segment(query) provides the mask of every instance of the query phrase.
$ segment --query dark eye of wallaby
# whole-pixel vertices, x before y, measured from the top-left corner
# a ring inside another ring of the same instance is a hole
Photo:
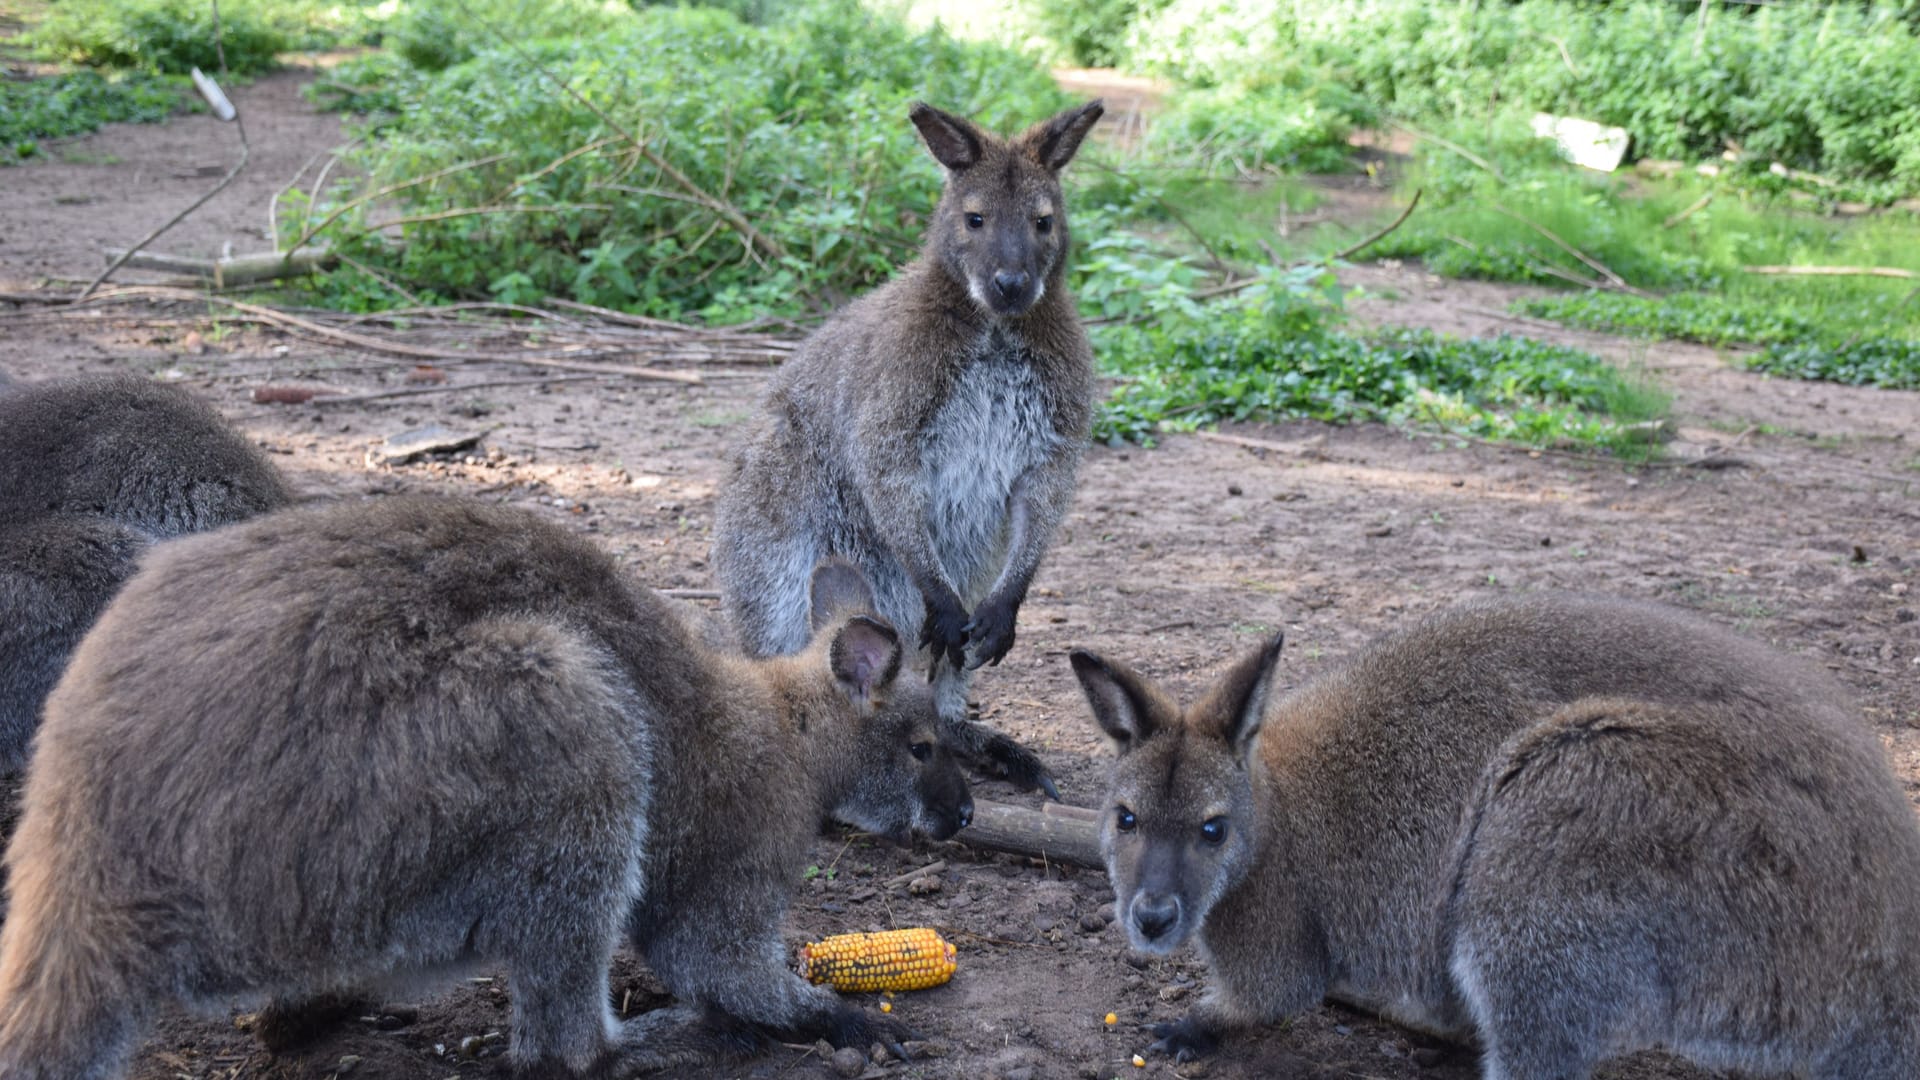
[[[922,761],[928,760],[931,754],[932,747],[930,743],[926,742],[916,742],[910,746],[910,752],[915,759]]]
[[[1039,233],[1045,234],[1050,232],[1053,224],[1053,219],[1051,215],[1038,217],[1035,223],[1035,227]]]
[[[1227,833],[1227,820],[1223,817],[1215,817],[1205,822],[1201,827],[1202,836],[1208,843],[1217,845],[1223,842]]]
[[[966,221],[968,228],[976,230],[982,228],[984,224],[984,219],[982,215],[977,213],[968,213],[966,216]]]
[[[1120,831],[1129,832],[1135,829],[1137,822],[1134,813],[1129,809],[1123,806],[1117,809],[1116,824]]]

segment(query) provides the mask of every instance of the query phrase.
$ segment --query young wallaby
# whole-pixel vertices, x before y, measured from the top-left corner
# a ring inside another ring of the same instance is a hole
[[[512,995],[510,1062],[569,1074],[687,1062],[768,1034],[864,1047],[902,1032],[793,974],[779,933],[790,890],[828,813],[895,838],[917,828],[944,839],[971,816],[965,779],[940,743],[929,690],[897,676],[903,650],[852,567],[828,562],[813,575],[814,642],[794,656],[752,661],[708,652],[666,605],[585,540],[518,510],[418,497],[298,508],[156,547],[84,641],[48,704],[11,849],[12,912],[0,934],[0,1077],[12,1080],[116,1077],[152,1011],[170,1002],[219,1006],[255,994],[293,1000],[492,962],[508,968]],[[608,963],[621,931],[683,1005],[620,1026],[609,1011]]]
[[[819,559],[834,554],[854,562],[874,585],[880,613],[897,626],[916,628],[942,717],[957,748],[976,762],[996,764],[1021,786],[1053,789],[1047,771],[1030,751],[965,719],[970,670],[1000,661],[1012,647],[1017,613],[1055,529],[1068,508],[1091,420],[1092,352],[1064,278],[1070,233],[1059,176],[1103,111],[1098,100],[1062,113],[1007,141],[922,103],[909,116],[948,176],[919,256],[886,285],[840,309],[783,365],[716,507],[713,566],[744,647],[758,656],[791,653],[807,641],[806,575]]]
[[[1196,936],[1216,982],[1187,1019],[1157,1028],[1158,1047],[1182,1059],[1207,1051],[1230,1029],[1272,1022],[1332,997],[1431,1033],[1479,1040],[1487,1080],[1584,1079],[1603,1058],[1661,1045],[1705,1065],[1828,1080],[1912,1080],[1920,1069],[1920,831],[1879,745],[1822,672],[1696,619],[1658,606],[1595,598],[1545,596],[1463,605],[1374,643],[1343,666],[1282,697],[1271,688],[1280,638],[1239,662],[1198,702],[1182,710],[1132,670],[1079,651],[1071,659],[1099,723],[1119,749],[1103,841],[1124,924],[1136,948],[1163,953]]]
[[[267,458],[206,404],[182,388],[126,375],[77,377],[15,386],[0,396],[0,778],[20,770],[44,701],[78,641],[134,568],[136,559],[151,541],[235,522],[291,503],[291,493]]]

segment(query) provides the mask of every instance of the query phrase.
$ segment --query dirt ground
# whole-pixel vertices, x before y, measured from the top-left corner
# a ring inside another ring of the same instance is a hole
[[[1358,319],[1470,333],[1522,333],[1583,346],[1650,373],[1675,393],[1680,432],[1666,467],[1638,468],[1363,427],[1295,423],[1231,431],[1277,449],[1174,436],[1157,448],[1093,448],[1076,505],[1023,613],[1016,651],[975,684],[986,717],[1043,752],[1068,803],[1099,805],[1107,755],[1064,658],[1071,647],[1094,646],[1188,692],[1272,627],[1287,628],[1286,683],[1303,680],[1390,626],[1466,597],[1517,590],[1580,589],[1668,601],[1818,661],[1838,673],[1919,801],[1920,794],[1920,395],[1768,380],[1738,370],[1711,350],[1582,334],[1504,314],[1513,287],[1440,281],[1409,265],[1356,268]],[[350,498],[433,490],[524,506],[595,537],[655,587],[709,588],[708,533],[724,452],[763,388],[764,369],[735,369],[694,388],[614,379],[459,391],[354,405],[254,405],[258,385],[302,383],[355,393],[400,386],[407,364],[182,309],[134,320],[121,308],[73,318],[0,301],[0,370],[25,379],[112,369],[162,373],[213,399],[311,495]],[[1208,976],[1196,958],[1129,959],[1102,874],[940,843],[900,849],[831,834],[813,852],[822,873],[797,886],[789,937],[796,942],[842,930],[932,924],[960,945],[960,970],[948,987],[900,997],[895,1012],[931,1040],[925,1059],[869,1067],[868,1077],[1271,1077],[1468,1080],[1475,1057],[1335,1006],[1241,1038],[1201,1064],[1128,1063],[1150,1040],[1141,1025],[1182,1015]],[[119,126],[61,145],[52,160],[0,172],[0,291],[32,289],[46,277],[91,277],[104,247],[125,244],[202,192],[233,158],[232,130],[198,116],[158,126]],[[254,1077],[386,1080],[486,1076],[497,1068],[507,1018],[504,979],[484,976],[369,1012],[305,1051],[275,1060],[257,1049],[234,1015],[165,1018],[137,1058],[140,1079]],[[305,161],[343,140],[337,123],[301,102],[296,72],[236,90],[254,142],[254,165],[233,190],[156,247],[186,255],[263,249],[269,198]],[[433,423],[485,433],[462,457],[370,467],[365,452],[384,435]],[[798,1046],[690,1076],[823,1077],[833,1074],[812,1048]],[[615,971],[615,1000],[631,1012],[661,1004],[657,984],[624,956]],[[1612,1080],[1708,1076],[1655,1055],[1612,1066]],[[938,892],[916,897],[883,882],[938,859],[948,863]],[[531,373],[500,365],[450,365],[453,385]],[[981,795],[1035,805],[1035,799],[986,782]]]

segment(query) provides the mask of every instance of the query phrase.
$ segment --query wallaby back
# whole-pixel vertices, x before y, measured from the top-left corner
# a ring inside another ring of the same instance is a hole
[[[0,777],[8,777],[22,766],[45,699],[78,641],[131,572],[149,541],[229,524],[291,503],[291,493],[265,455],[229,426],[212,408],[183,389],[131,375],[78,377],[14,386],[0,397]]]
[[[607,961],[624,928],[674,992],[752,1025],[870,1038],[865,1017],[785,970],[777,929],[788,891],[822,818],[880,775],[894,783],[862,810],[873,829],[896,832],[957,817],[960,807],[927,806],[922,787],[966,793],[950,756],[913,751],[935,737],[930,699],[891,694],[899,647],[890,629],[866,616],[848,617],[799,656],[756,664],[707,652],[659,597],[629,581],[594,545],[520,511],[424,497],[296,509],[158,547],[82,644],[49,704],[9,859],[14,907],[0,935],[0,1078],[114,1076],[154,1007],[268,994],[293,999],[481,962],[503,963],[513,982],[512,1061],[575,1073],[612,1061],[635,1066],[729,1044],[659,1019],[620,1027],[608,1012]]]
[[[953,738],[1030,786],[1046,782],[1045,768],[1025,749],[964,723],[968,668],[998,661],[1012,647],[1017,611],[1072,494],[1092,415],[1092,353],[1064,279],[1070,232],[1059,176],[1102,111],[1098,101],[1061,113],[1008,140],[926,105],[915,106],[911,118],[948,178],[928,225],[923,253],[887,284],[840,309],[781,368],[716,507],[713,566],[741,641],[755,655],[789,654],[808,640],[806,577],[823,557],[845,557],[872,582],[881,615],[904,630],[919,632],[920,665],[936,677],[936,696]]]
[[[1196,931],[1217,972],[1216,988],[1188,1020],[1164,1032],[1168,1050],[1199,1053],[1232,1026],[1270,1021],[1333,996],[1438,1034],[1478,1035],[1491,1047],[1558,1047],[1548,1064],[1514,1058],[1511,1075],[1581,1077],[1604,1055],[1667,1044],[1715,1063],[1791,1061],[1810,1070],[1851,1037],[1834,1016],[1883,1017],[1885,1000],[1919,1005],[1920,834],[1877,745],[1824,674],[1695,618],[1654,606],[1588,597],[1546,596],[1464,605],[1374,643],[1338,669],[1266,704],[1279,641],[1237,665],[1200,704],[1182,712],[1133,672],[1082,653],[1074,659],[1098,718],[1121,746],[1112,797],[1134,820],[1108,824],[1110,867],[1136,945],[1168,950]],[[1837,889],[1814,848],[1872,861]],[[1688,1011],[1658,994],[1675,985],[1674,965],[1687,966]],[[1830,951],[1837,937],[1877,948],[1867,963]],[[1592,904],[1613,907],[1612,923],[1590,922]],[[1486,1075],[1510,1067],[1490,1054]]]

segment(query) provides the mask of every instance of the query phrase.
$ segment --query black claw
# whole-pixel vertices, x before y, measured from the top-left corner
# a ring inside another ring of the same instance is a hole
[[[1056,802],[1061,802],[1061,797],[1053,780],[1049,774],[1043,773],[1038,779],[1038,783],[1041,790],[1048,798]]]

